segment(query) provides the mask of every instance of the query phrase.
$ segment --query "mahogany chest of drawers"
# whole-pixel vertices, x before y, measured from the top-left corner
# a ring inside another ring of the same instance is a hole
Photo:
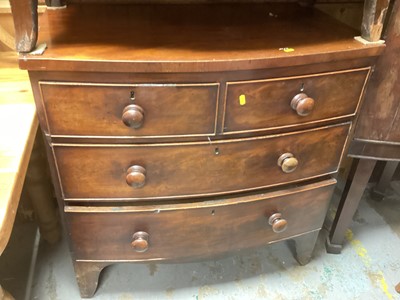
[[[363,45],[353,39],[356,32],[321,13],[295,5],[259,4],[225,5],[176,5],[98,6],[72,5],[65,9],[46,12],[41,21],[40,41],[47,43],[47,49],[41,56],[21,55],[20,66],[29,70],[41,126],[47,142],[49,159],[82,296],[90,298],[96,290],[98,274],[105,266],[117,262],[166,261],[188,261],[213,257],[289,239],[296,241],[296,257],[301,264],[308,263],[324,219],[335,183],[334,177],[344,153],[375,58],[384,48],[380,45]]]

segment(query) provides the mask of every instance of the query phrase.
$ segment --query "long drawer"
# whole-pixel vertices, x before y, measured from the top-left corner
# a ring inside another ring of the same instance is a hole
[[[224,133],[231,133],[291,127],[298,125],[310,123],[316,123],[337,118],[353,116],[356,112],[370,69],[360,69],[283,78],[234,82],[228,82],[226,95],[224,129]]]
[[[287,134],[257,137],[224,141],[168,144],[102,145],[62,144],[53,146],[55,158],[62,188],[63,197],[70,201],[99,201],[145,199],[162,199],[204,196],[240,192],[307,179],[336,172],[340,161],[350,124],[343,124]]]
[[[334,178],[298,187],[251,196],[226,198],[221,200],[184,204],[149,206],[104,207],[89,207],[69,206],[65,207],[67,224],[72,241],[72,250],[77,260],[178,260],[208,257],[225,253],[264,245],[321,228],[335,182]]]
[[[109,136],[132,137],[149,137],[182,136],[190,135],[199,136],[213,135],[215,131],[217,103],[219,87],[218,83],[200,84],[106,84],[55,82],[39,81],[42,101],[50,134],[57,136],[84,136],[105,137]]]

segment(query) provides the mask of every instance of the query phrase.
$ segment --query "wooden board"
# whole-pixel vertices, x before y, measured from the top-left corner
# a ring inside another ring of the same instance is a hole
[[[383,45],[364,45],[354,40],[359,32],[312,8],[303,8],[294,3],[276,4],[257,4],[173,5],[77,5],[71,4],[66,9],[48,10],[41,19],[39,43],[46,43],[48,47],[42,56],[21,55],[20,66],[29,70],[69,70],[119,72],[197,72],[232,70],[242,70],[289,66],[335,61],[365,56],[378,56],[383,49]],[[99,22],[92,22],[94,17]],[[295,49],[289,51],[284,48]]]
[[[0,53],[0,254],[2,253],[8,241],[12,229],[22,187],[38,125],[35,107],[27,73],[17,69],[16,63],[17,59],[16,54],[8,54]]]

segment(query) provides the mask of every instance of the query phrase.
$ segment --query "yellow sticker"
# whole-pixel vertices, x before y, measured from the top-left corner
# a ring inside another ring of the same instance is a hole
[[[294,48],[286,47],[284,48],[279,48],[279,50],[282,50],[286,53],[294,52],[296,50]]]
[[[243,94],[239,96],[239,102],[241,106],[245,105],[246,103],[246,96]]]

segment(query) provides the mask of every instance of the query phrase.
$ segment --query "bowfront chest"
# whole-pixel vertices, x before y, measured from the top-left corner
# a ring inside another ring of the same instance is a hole
[[[322,13],[294,4],[253,4],[131,5],[70,5],[65,9],[48,10],[40,21],[39,44],[46,43],[47,49],[40,55],[20,54],[20,66],[29,70],[40,122],[48,147],[48,155],[82,296],[89,297],[95,292],[99,273],[106,266],[115,262],[186,261],[205,259],[286,240],[294,240],[297,260],[303,265],[309,261],[336,182],[334,178],[346,149],[374,61],[385,46],[378,44],[363,44],[353,39],[357,32]]]

